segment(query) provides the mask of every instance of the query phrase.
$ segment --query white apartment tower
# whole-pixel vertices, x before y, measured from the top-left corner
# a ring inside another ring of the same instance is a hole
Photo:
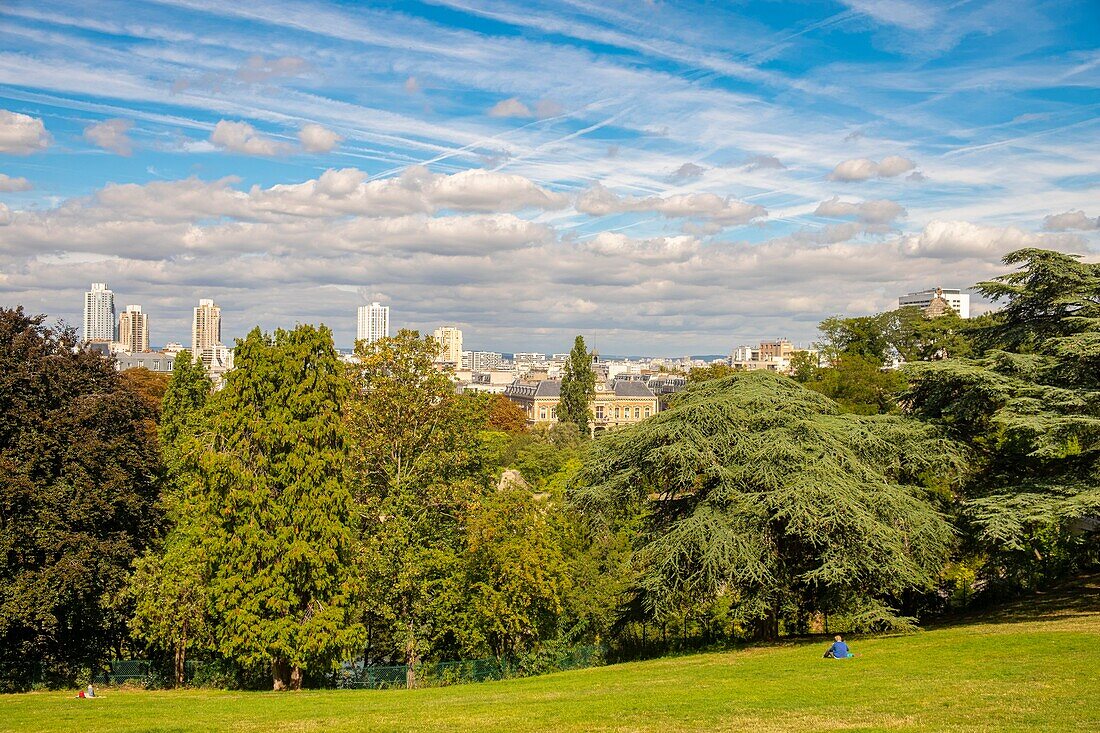
[[[368,344],[389,336],[389,306],[384,306],[376,301],[368,305],[358,307],[357,332],[356,342],[362,341]]]
[[[84,341],[89,342],[113,342],[116,317],[113,292],[107,288],[106,283],[92,283],[90,291],[85,292],[83,327]]]
[[[434,330],[434,337],[440,343],[441,349],[436,361],[453,363],[457,366],[462,363],[463,341],[462,331],[456,327],[442,326]]]
[[[221,344],[220,309],[211,299],[200,299],[199,304],[194,310],[192,330],[192,358],[200,358],[204,350]]]
[[[126,352],[149,352],[149,337],[148,314],[143,313],[140,305],[127,305],[125,311],[119,315],[118,330],[118,341],[121,345],[121,349]]]

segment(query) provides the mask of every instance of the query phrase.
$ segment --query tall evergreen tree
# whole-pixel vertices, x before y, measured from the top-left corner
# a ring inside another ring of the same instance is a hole
[[[212,569],[210,586],[215,642],[222,653],[244,665],[270,664],[274,689],[300,688],[304,669],[324,672],[363,641],[363,627],[352,619],[357,596],[355,562],[355,516],[350,488],[343,410],[349,387],[327,328],[303,325],[289,332],[278,329],[272,338],[255,329],[236,345],[235,369],[227,375],[225,387],[212,398],[211,447],[200,459]]]
[[[130,564],[155,534],[160,515],[156,508],[158,480],[161,472],[151,407],[134,391],[124,387],[112,363],[94,352],[78,349],[74,330],[44,327],[44,316],[27,316],[21,308],[0,310],[0,689],[24,687],[35,679],[70,684],[82,668],[97,669],[124,635],[125,616],[118,603]]]
[[[592,418],[590,405],[595,393],[595,374],[591,367],[592,358],[587,350],[582,335],[577,335],[568,359],[564,366],[560,390],[560,397],[557,409],[559,421],[575,424],[582,435],[588,435]]]
[[[159,430],[161,450],[168,471],[161,501],[168,520],[168,530],[162,542],[135,562],[130,589],[135,605],[131,627],[137,637],[172,650],[176,683],[183,684],[188,648],[208,644],[208,619],[210,562],[205,538],[207,509],[200,487],[197,460],[203,444],[205,407],[212,390],[212,384],[201,364],[191,359],[186,349],[178,355],[163,398]]]
[[[945,483],[956,469],[950,444],[927,425],[905,417],[841,415],[835,403],[785,377],[767,372],[746,372],[689,385],[668,410],[642,423],[610,433],[593,444],[573,496],[579,506],[597,518],[646,516],[649,525],[638,537],[639,594],[651,613],[662,614],[689,605],[724,599],[762,637],[776,637],[782,619],[790,629],[805,630],[809,616],[816,611],[847,612],[864,628],[900,623],[896,612],[906,591],[930,588],[952,545],[952,529],[935,508],[932,493],[920,483],[932,476]]]
[[[970,530],[971,552],[983,560],[982,581],[993,586],[1033,586],[1100,563],[1100,369],[1100,264],[1083,262],[1077,256],[1029,248],[1005,255],[1004,262],[1018,269],[977,287],[988,297],[1005,302],[1004,307],[979,323],[976,331],[977,357],[911,365],[912,387],[904,397],[913,413],[939,424],[970,447],[975,463],[961,496],[962,523]]]

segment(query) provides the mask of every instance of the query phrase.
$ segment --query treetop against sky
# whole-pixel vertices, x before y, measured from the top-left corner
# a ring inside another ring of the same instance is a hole
[[[121,304],[141,303],[150,314],[154,343],[188,339],[190,309],[201,296],[221,304],[228,337],[303,322],[327,322],[341,345],[351,345],[356,305],[376,299],[392,305],[394,325],[430,330],[443,321],[461,326],[475,349],[564,351],[577,332],[604,353],[702,353],[778,335],[808,341],[822,317],[883,311],[902,293],[931,286],[966,287],[998,273],[1002,254],[1027,245],[1095,255],[1100,249],[1100,53],[1096,39],[1100,8],[1089,0],[1046,3],[982,0],[966,3],[850,0],[842,3],[552,2],[257,2],[230,4],[194,0],[74,2],[17,0],[0,5],[0,302],[79,322],[82,293],[92,281],[108,281]]]

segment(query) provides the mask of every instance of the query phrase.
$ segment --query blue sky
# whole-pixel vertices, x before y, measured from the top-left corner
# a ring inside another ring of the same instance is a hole
[[[17,0],[0,5],[0,302],[78,322],[81,294],[92,280],[108,282],[120,306],[137,302],[150,312],[154,343],[188,339],[190,307],[202,296],[223,306],[226,335],[323,320],[350,346],[356,304],[380,299],[392,305],[392,324],[429,330],[442,323],[460,325],[473,348],[562,351],[579,332],[604,353],[713,353],[778,335],[809,342],[822,317],[886,310],[901,292],[936,285],[965,287],[1000,272],[999,257],[1021,246],[1051,247],[1095,257],[1100,245],[1100,5],[1094,2],[856,0],[842,3],[699,2],[222,2],[203,0],[85,3]]]

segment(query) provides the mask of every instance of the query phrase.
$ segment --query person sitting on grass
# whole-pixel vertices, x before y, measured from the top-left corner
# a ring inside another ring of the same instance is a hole
[[[850,652],[848,646],[843,640],[842,636],[838,634],[834,637],[835,641],[824,654],[824,658],[843,659],[853,656]]]

